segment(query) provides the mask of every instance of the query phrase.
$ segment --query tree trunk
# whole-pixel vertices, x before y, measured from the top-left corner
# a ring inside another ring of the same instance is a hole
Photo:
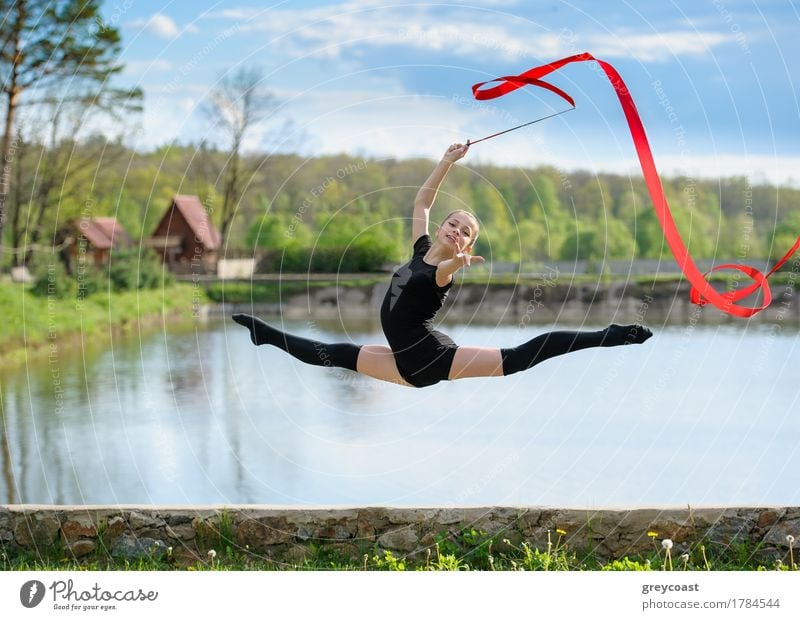
[[[54,125],[49,147],[45,156],[36,193],[31,202],[29,220],[32,224],[29,229],[27,249],[24,254],[23,265],[29,265],[33,256],[33,247],[40,242],[45,215],[50,203],[51,193],[57,182],[57,176],[62,176],[66,169],[62,169],[58,162],[59,156],[58,147],[55,133],[58,114],[52,121]]]
[[[0,267],[2,267],[3,253],[4,232],[7,216],[7,205],[10,187],[10,179],[13,156],[12,151],[12,139],[16,110],[18,106],[21,89],[19,83],[19,62],[21,51],[21,32],[26,10],[26,2],[20,0],[16,4],[16,21],[13,26],[13,46],[14,58],[9,77],[9,82],[5,90],[7,94],[7,109],[2,142],[0,146]]]
[[[234,148],[231,158],[231,168],[226,183],[222,208],[221,227],[220,233],[221,237],[220,243],[221,247],[224,246],[233,217],[233,213],[238,199],[239,153],[239,145],[238,141]]]
[[[21,218],[21,212],[23,208],[23,168],[21,160],[23,156],[22,149],[26,146],[21,136],[17,138],[19,143],[18,150],[19,161],[17,162],[15,179],[13,186],[13,203],[11,207],[11,247],[13,254],[13,265],[16,267],[22,264],[19,249],[22,245],[25,234],[20,222]]]
[[[10,191],[11,171],[13,163],[12,144],[12,137],[16,109],[18,105],[19,95],[12,81],[12,85],[8,93],[8,99],[6,119],[2,143],[0,147],[0,257],[2,257],[3,249],[4,232],[7,216],[8,199]]]

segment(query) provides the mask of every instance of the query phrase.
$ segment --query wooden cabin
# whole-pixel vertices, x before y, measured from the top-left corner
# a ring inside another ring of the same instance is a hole
[[[189,195],[176,195],[149,239],[145,240],[145,244],[154,249],[171,271],[178,273],[216,273],[221,243],[221,235],[213,224],[205,208],[197,196]]]
[[[91,218],[82,218],[73,223],[67,233],[67,237],[72,239],[67,248],[67,258],[71,270],[80,262],[97,266],[107,264],[111,255],[112,249],[125,249],[133,246],[133,241],[131,237],[121,224],[113,217],[93,217]]]

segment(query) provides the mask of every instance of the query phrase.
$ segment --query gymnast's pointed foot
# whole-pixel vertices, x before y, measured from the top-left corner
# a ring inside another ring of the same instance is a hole
[[[235,314],[231,316],[235,322],[245,327],[250,331],[251,341],[256,345],[270,344],[277,331],[264,322],[257,318],[246,314]]]
[[[602,346],[613,346],[629,344],[641,344],[654,335],[649,328],[639,324],[622,325],[612,324],[604,330],[605,334],[603,341]]]

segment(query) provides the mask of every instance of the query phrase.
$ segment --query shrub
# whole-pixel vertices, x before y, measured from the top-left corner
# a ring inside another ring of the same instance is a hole
[[[51,297],[62,299],[74,296],[77,287],[75,282],[68,274],[62,262],[56,258],[39,261],[34,267],[34,283],[31,289],[32,293],[40,297]]]
[[[258,263],[256,271],[260,273],[276,272],[297,273],[368,273],[380,271],[385,263],[396,261],[395,247],[385,244],[377,244],[358,240],[347,247],[318,247],[313,248],[291,247],[283,251],[274,250],[266,252]]]
[[[170,284],[174,278],[167,272],[155,254],[150,251],[141,251],[137,249],[113,252],[107,267],[107,272],[111,287],[115,291],[121,291],[143,289],[151,289]]]

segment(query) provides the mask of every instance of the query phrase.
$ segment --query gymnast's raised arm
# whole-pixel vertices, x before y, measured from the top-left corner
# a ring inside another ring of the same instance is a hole
[[[412,243],[416,242],[419,237],[428,233],[429,213],[434,201],[439,187],[454,162],[462,158],[466,153],[469,147],[463,144],[454,144],[449,147],[440,161],[418,192],[415,199],[412,223]]]

